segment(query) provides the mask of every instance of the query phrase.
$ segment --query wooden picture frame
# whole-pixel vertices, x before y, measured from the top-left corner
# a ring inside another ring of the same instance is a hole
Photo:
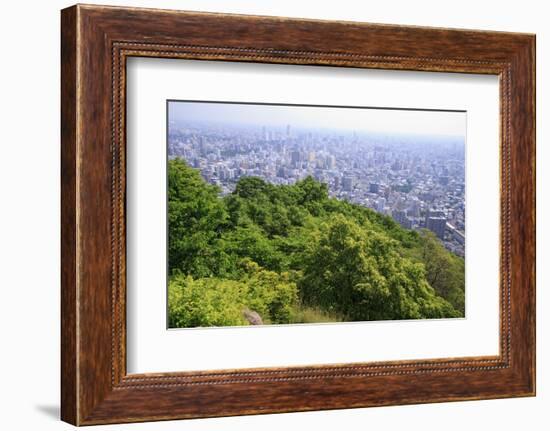
[[[110,7],[77,5],[61,11],[62,86],[61,101],[62,237],[61,418],[68,423],[82,425],[360,407],[526,396],[535,395],[535,35],[401,26]],[[128,375],[126,371],[125,272],[125,64],[129,56],[135,56],[403,70],[455,72],[498,75],[500,79],[501,161],[500,355],[492,357],[472,357],[334,365]]]

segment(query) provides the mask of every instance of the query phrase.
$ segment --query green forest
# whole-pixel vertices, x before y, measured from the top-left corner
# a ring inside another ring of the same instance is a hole
[[[282,324],[407,319],[451,318],[464,316],[464,260],[445,249],[432,232],[426,230],[416,231],[404,229],[390,218],[367,208],[329,197],[327,186],[309,177],[290,185],[272,185],[257,177],[244,177],[239,180],[233,193],[222,197],[219,188],[204,181],[199,172],[179,157],[168,161],[168,252],[169,266],[168,299],[169,327],[173,328],[262,324]]]

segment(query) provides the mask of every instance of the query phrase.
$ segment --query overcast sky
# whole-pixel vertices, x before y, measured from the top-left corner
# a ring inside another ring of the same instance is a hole
[[[290,124],[292,128],[331,129],[337,129],[360,132],[364,131],[378,133],[465,136],[466,130],[466,112],[431,111],[391,110],[371,108],[367,109],[334,107],[288,106],[248,104],[237,104],[202,102],[188,102],[170,101],[169,106],[169,121],[182,125],[186,123],[203,122],[255,125],[259,127],[285,127]]]

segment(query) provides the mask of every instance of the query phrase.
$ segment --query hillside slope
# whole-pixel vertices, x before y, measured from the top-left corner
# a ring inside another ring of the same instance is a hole
[[[363,207],[328,197],[327,186],[309,177],[292,185],[275,186],[255,177],[240,178],[232,194],[221,198],[218,188],[205,182],[198,171],[190,167],[181,159],[169,160],[168,185],[169,262],[169,323],[171,327],[216,326],[276,323],[441,318],[464,317],[464,260],[447,251],[429,231],[416,232],[404,229],[390,218]],[[255,322],[246,317],[254,314]]]

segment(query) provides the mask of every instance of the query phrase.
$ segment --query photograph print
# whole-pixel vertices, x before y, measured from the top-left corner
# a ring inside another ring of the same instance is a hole
[[[466,111],[445,110],[168,100],[167,110],[168,328],[181,328],[305,324],[420,319],[465,318],[465,169]]]

